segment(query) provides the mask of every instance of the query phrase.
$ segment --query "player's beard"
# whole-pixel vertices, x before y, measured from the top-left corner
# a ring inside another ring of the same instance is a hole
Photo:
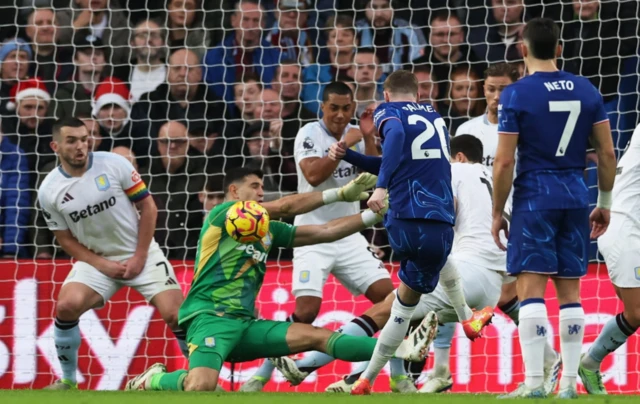
[[[64,155],[59,156],[65,161],[66,164],[75,169],[79,169],[84,167],[86,164],[87,158],[87,154],[85,153],[84,157],[80,160],[71,158]]]

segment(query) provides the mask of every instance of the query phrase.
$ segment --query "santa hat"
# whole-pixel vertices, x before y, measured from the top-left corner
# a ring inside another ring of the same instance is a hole
[[[10,101],[6,103],[6,108],[9,112],[15,110],[17,104],[22,100],[29,97],[37,97],[49,103],[51,101],[51,97],[43,81],[36,77],[20,81],[10,89]]]
[[[107,78],[98,85],[95,91],[92,109],[92,115],[97,116],[100,110],[105,106],[111,104],[118,105],[126,111],[128,116],[130,112],[130,92],[128,86],[121,80],[114,77]]]

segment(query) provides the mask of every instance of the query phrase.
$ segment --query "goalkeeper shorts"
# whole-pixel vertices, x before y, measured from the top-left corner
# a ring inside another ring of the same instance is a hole
[[[264,320],[242,319],[235,319],[203,313],[190,320],[187,326],[187,342],[189,349],[189,368],[204,367],[220,370],[223,362],[244,362],[262,358],[286,356],[292,354],[286,342],[287,332],[292,323]]]

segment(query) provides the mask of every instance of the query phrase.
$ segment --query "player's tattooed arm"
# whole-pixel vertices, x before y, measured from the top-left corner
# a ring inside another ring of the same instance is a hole
[[[125,266],[118,262],[108,260],[98,255],[80,243],[67,228],[66,230],[54,230],[53,233],[60,245],[67,254],[75,259],[86,263],[92,266],[107,276],[114,279],[121,279],[124,275],[126,270]]]

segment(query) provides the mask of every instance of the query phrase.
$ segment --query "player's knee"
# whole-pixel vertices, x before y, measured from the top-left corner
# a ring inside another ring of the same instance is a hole
[[[184,381],[183,386],[184,391],[215,391],[217,384],[217,378],[204,377],[204,375],[196,374],[189,373],[186,377]]]
[[[162,317],[165,322],[167,325],[171,330],[176,330],[180,328],[178,324],[178,314],[177,309],[176,311],[172,311],[168,313],[162,313]]]
[[[625,305],[624,316],[627,321],[631,326],[636,327],[640,327],[640,307],[636,306],[637,307],[632,307],[629,305]]]
[[[378,303],[384,301],[387,296],[393,292],[393,285],[390,279],[380,279],[372,284],[366,291],[365,296],[373,303]]]
[[[294,314],[297,322],[308,324],[312,324],[315,320],[320,310],[321,303],[321,299],[312,297],[305,297],[296,298],[296,306]]]
[[[81,300],[72,296],[66,296],[58,301],[56,304],[56,316],[60,319],[66,321],[73,321],[78,320],[84,311],[84,305]]]

